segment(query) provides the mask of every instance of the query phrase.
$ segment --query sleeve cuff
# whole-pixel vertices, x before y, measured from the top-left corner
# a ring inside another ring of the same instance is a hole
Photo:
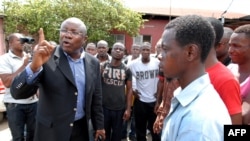
[[[27,74],[27,83],[30,84],[33,82],[33,81],[39,74],[43,69],[42,67],[39,69],[40,70],[34,73],[33,72],[30,67],[30,63],[29,65],[27,65],[25,69]]]

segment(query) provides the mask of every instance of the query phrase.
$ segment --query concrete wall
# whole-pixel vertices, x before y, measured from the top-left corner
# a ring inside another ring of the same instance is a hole
[[[0,15],[0,55],[4,54],[6,51],[5,41],[4,26],[4,15]]]
[[[144,23],[143,27],[140,28],[139,33],[141,35],[150,35],[151,37],[152,53],[155,53],[154,47],[157,42],[161,37],[163,30],[165,26],[168,22],[168,20],[151,19],[148,20],[148,21]],[[133,37],[132,37],[128,35],[123,32],[119,32],[114,30],[114,31],[110,32],[113,34],[125,34],[125,44],[128,54],[132,53],[131,52],[131,47],[133,43]]]

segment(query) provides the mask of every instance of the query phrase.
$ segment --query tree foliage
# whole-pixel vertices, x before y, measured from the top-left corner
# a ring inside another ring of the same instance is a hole
[[[5,29],[6,34],[17,32],[28,34],[34,37],[37,37],[37,32],[41,26],[44,30],[45,36],[47,40],[51,40],[58,41],[58,30],[60,27],[61,22],[69,17],[76,17],[82,19],[85,23],[88,29],[89,40],[94,42],[103,39],[110,41],[111,39],[110,31],[114,29],[125,32],[131,36],[135,36],[138,34],[139,30],[143,23],[142,15],[127,8],[118,0],[34,0],[22,0],[22,2],[15,0],[9,1],[4,1],[4,13],[6,17],[4,21]]]

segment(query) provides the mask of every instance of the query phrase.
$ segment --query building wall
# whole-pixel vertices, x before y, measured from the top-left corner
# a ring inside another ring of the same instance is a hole
[[[160,39],[165,26],[167,24],[168,20],[150,20],[146,22],[145,21],[144,27],[140,29],[140,34],[143,35],[151,35],[151,40],[152,50],[153,54],[155,52],[154,48],[159,39]]]
[[[4,54],[6,51],[5,42],[4,38],[5,40],[4,29],[4,24],[3,26],[4,22],[4,16],[1,16],[0,14],[0,55]]]
[[[155,53],[155,48],[154,50],[155,45],[159,39],[160,39],[164,28],[168,21],[169,20],[163,20],[154,19],[150,20],[147,20],[149,21],[145,22],[144,26],[140,28],[139,34],[142,35],[149,35],[151,36],[152,52],[153,53]],[[115,30],[111,32],[113,33],[111,34],[125,34],[125,44],[128,54],[132,53],[131,52],[131,47],[133,43],[133,37],[129,36],[130,35],[123,33],[125,32],[120,32]]]
[[[124,44],[128,53],[130,54],[130,50],[133,40],[133,38],[124,32],[119,31],[115,30],[114,30],[110,32],[112,33],[110,34],[118,34],[125,35],[125,40]],[[112,47],[112,45],[109,45],[109,47]]]

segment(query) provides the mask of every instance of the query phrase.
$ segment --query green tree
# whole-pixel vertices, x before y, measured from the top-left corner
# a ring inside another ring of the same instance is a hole
[[[110,31],[114,30],[123,31],[131,36],[135,36],[138,34],[139,30],[143,23],[142,15],[127,8],[118,0],[34,0],[22,0],[22,2],[15,0],[8,1],[6,0],[3,4],[4,9],[4,13],[6,17],[4,22],[6,34],[18,32],[30,35],[36,38],[38,29],[42,27],[44,30],[45,36],[47,40],[53,40],[58,42],[58,30],[62,21],[69,17],[77,17],[83,20],[87,26],[88,30],[89,41],[95,42],[101,39],[104,39],[110,42],[112,42]]]

